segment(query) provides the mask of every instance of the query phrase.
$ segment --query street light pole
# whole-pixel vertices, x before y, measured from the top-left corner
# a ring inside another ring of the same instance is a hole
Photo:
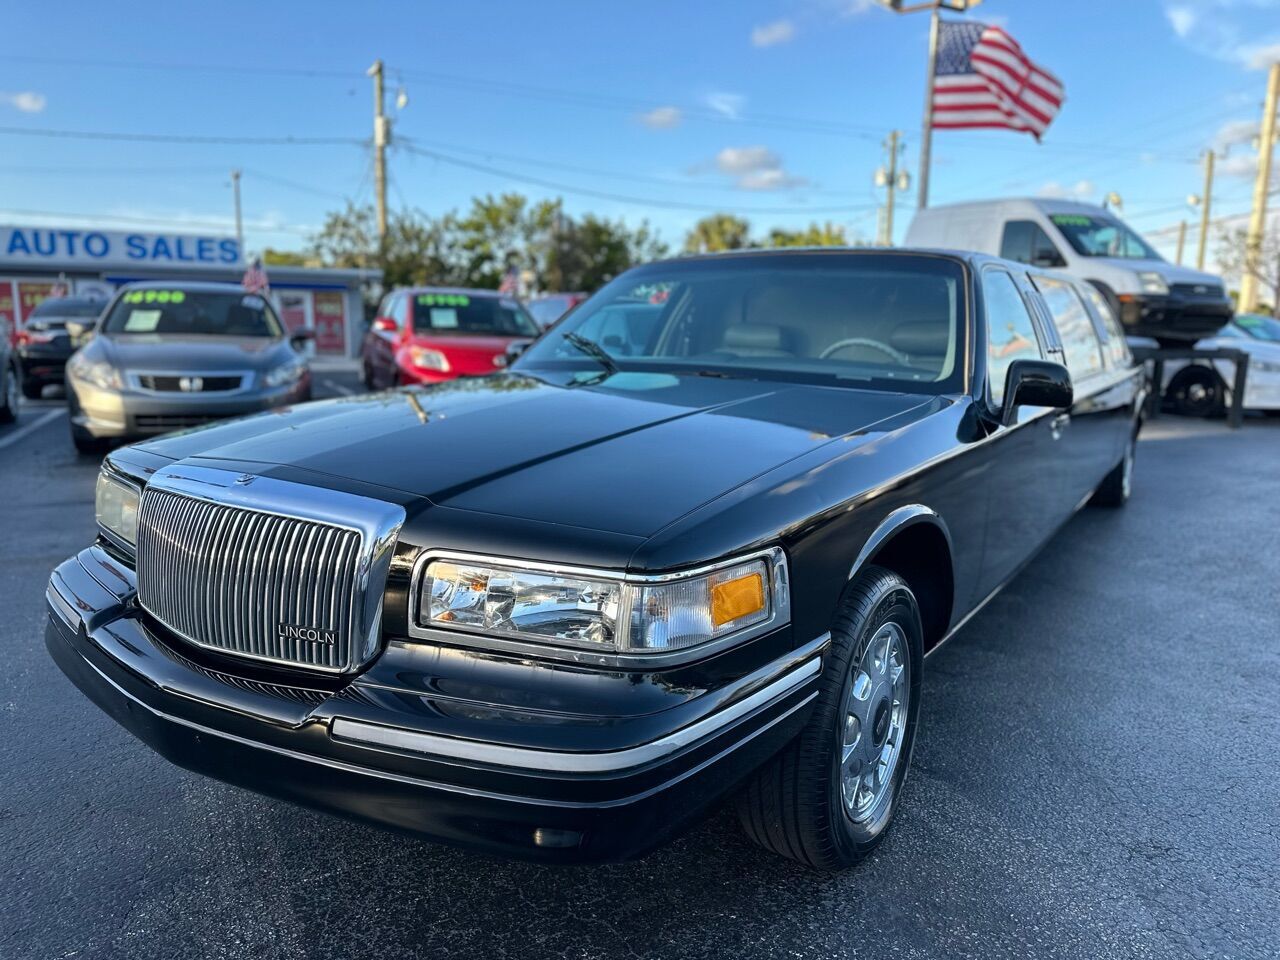
[[[928,200],[933,117],[934,85],[935,80],[940,26],[940,3],[933,3],[930,17],[930,25],[928,46],[927,75],[921,135],[918,182],[918,195],[917,206],[921,211],[927,207]]]
[[[927,207],[931,161],[934,89],[941,23],[940,14],[942,9],[962,13],[979,4],[982,0],[926,0],[916,3],[906,3],[902,0],[879,0],[883,4],[895,13],[904,14],[928,10],[930,14],[930,23],[925,96],[920,145],[920,163],[918,181],[918,210]]]

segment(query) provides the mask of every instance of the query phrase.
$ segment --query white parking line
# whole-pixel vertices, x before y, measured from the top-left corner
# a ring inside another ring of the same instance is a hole
[[[49,410],[32,422],[18,428],[13,432],[0,438],[0,450],[14,444],[52,420],[67,413],[64,406],[57,409]]]
[[[328,389],[335,391],[345,396],[350,396],[354,395],[356,391],[348,387],[331,380],[327,379],[322,381],[322,385]]]

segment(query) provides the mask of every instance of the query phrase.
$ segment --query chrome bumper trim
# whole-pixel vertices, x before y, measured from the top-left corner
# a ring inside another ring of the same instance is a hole
[[[758,708],[791,692],[822,671],[821,656],[814,656],[749,696],[692,724],[657,740],[622,750],[594,753],[552,751],[455,738],[384,726],[341,717],[333,718],[329,735],[336,740],[374,748],[386,747],[434,756],[549,772],[582,773],[605,773],[629,769],[664,757],[704,739]],[[804,703],[817,697],[815,692]]]

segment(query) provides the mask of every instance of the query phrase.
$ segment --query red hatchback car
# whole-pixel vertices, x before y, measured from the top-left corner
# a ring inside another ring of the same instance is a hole
[[[387,295],[362,344],[362,380],[368,388],[439,382],[461,376],[491,373],[505,365],[507,348],[513,343],[530,340],[540,333],[539,327],[517,300],[491,290],[433,287],[400,289]]]

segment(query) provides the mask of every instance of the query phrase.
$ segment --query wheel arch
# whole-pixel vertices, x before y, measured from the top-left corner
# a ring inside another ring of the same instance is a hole
[[[931,508],[922,504],[909,504],[892,510],[872,532],[863,545],[849,572],[850,583],[867,565],[884,567],[901,576],[915,595],[919,605],[924,629],[924,645],[926,652],[944,639],[950,624],[954,606],[955,578],[951,537],[945,521]]]

